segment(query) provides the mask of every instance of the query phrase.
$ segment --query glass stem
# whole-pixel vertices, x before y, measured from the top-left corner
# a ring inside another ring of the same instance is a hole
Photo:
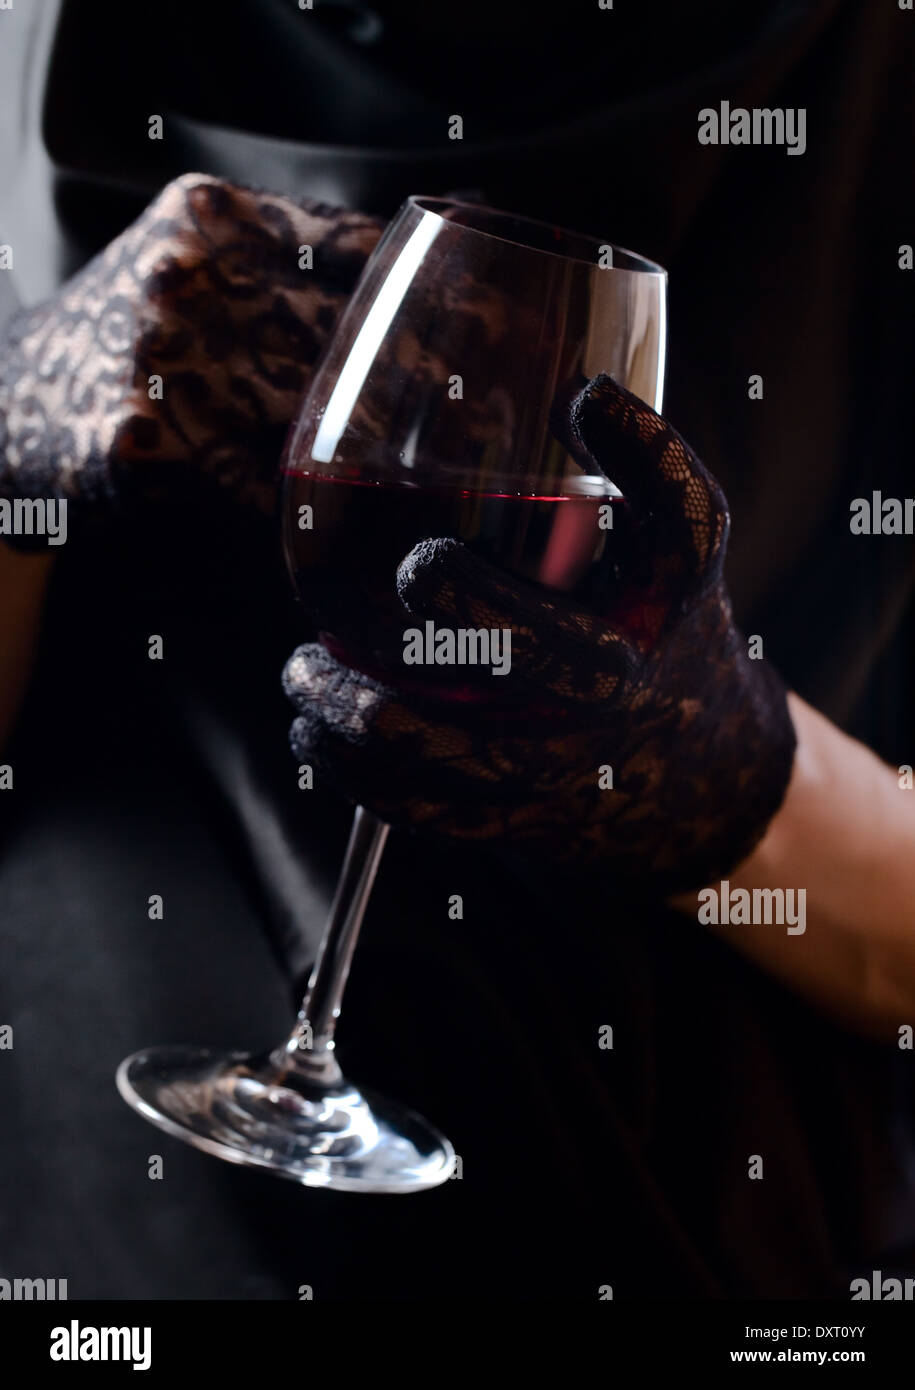
[[[312,1080],[322,1085],[335,1084],[343,1078],[334,1055],[334,1034],[352,958],[390,827],[363,807],[357,807],[339,879],[322,940],[296,1023],[286,1042],[272,1054],[273,1063],[285,1074],[293,1071],[306,1080]]]

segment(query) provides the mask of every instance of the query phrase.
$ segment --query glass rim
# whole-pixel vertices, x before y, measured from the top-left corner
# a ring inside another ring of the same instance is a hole
[[[406,199],[406,204],[424,214],[434,216],[445,225],[462,229],[484,238],[514,246],[531,253],[587,266],[602,273],[624,272],[667,278],[667,271],[661,265],[638,253],[596,236],[579,232],[522,214],[496,208],[488,204],[444,196],[413,194]],[[479,227],[451,221],[438,210],[444,208],[454,208],[486,213],[493,217],[539,229],[567,239],[571,242],[589,245],[595,249],[609,246],[613,254],[614,264],[605,268],[599,267],[596,256],[592,258],[567,251],[549,249],[515,237]],[[616,265],[616,256],[626,257],[627,264]]]

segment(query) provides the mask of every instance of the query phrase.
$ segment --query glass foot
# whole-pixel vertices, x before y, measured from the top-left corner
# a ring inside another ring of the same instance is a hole
[[[277,1053],[253,1057],[237,1052],[191,1047],[157,1047],[136,1052],[121,1063],[116,1078],[120,1094],[138,1113],[169,1134],[229,1162],[261,1168],[308,1186],[372,1193],[404,1193],[434,1187],[451,1178],[455,1156],[451,1144],[419,1115],[374,1093],[360,1091],[341,1078],[330,1086],[277,1063]]]

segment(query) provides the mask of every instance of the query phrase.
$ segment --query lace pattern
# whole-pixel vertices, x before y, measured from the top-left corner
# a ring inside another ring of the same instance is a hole
[[[590,612],[493,568],[450,537],[420,543],[401,564],[397,582],[401,603],[413,618],[453,627],[511,627],[512,671],[499,681],[498,702],[459,703],[421,697],[345,667],[318,643],[300,647],[284,671],[285,688],[299,712],[290,735],[297,759],[313,762],[347,795],[394,824],[468,841],[491,841],[514,851],[566,865],[611,868],[617,877],[668,892],[698,887],[727,872],[754,847],[785,794],[796,741],[781,680],[766,662],[749,659],[746,641],[735,628],[722,574],[730,520],[720,487],[677,433],[648,407],[605,376],[596,378],[571,402],[570,429],[595,466],[613,477],[640,514],[640,560],[607,614]]]

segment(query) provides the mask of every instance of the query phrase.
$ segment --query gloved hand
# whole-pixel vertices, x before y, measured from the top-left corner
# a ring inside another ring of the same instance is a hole
[[[295,757],[313,765],[346,795],[396,825],[431,831],[458,841],[485,841],[538,861],[610,870],[616,879],[666,892],[696,888],[728,872],[757,844],[787,789],[796,741],[780,676],[764,661],[749,659],[746,641],[735,627],[722,571],[730,523],[722,489],[668,422],[606,376],[599,376],[574,398],[569,415],[570,436],[622,491],[636,517],[639,555],[606,614],[591,612],[489,566],[452,538],[432,539],[417,546],[401,563],[396,582],[406,615],[444,627],[512,628],[511,671],[490,684],[498,701],[451,701],[388,686],[342,665],[317,643],[298,648],[284,671],[285,689],[299,712],[290,732]]]
[[[129,500],[182,496],[204,484],[262,511],[273,509],[283,438],[316,359],[385,224],[377,218],[226,183],[207,175],[187,174],[170,183],[136,221],[46,303],[15,315],[0,346],[0,497],[66,498],[79,512]],[[313,247],[313,269],[299,267],[299,246]],[[161,400],[150,390],[150,377],[162,377]]]

